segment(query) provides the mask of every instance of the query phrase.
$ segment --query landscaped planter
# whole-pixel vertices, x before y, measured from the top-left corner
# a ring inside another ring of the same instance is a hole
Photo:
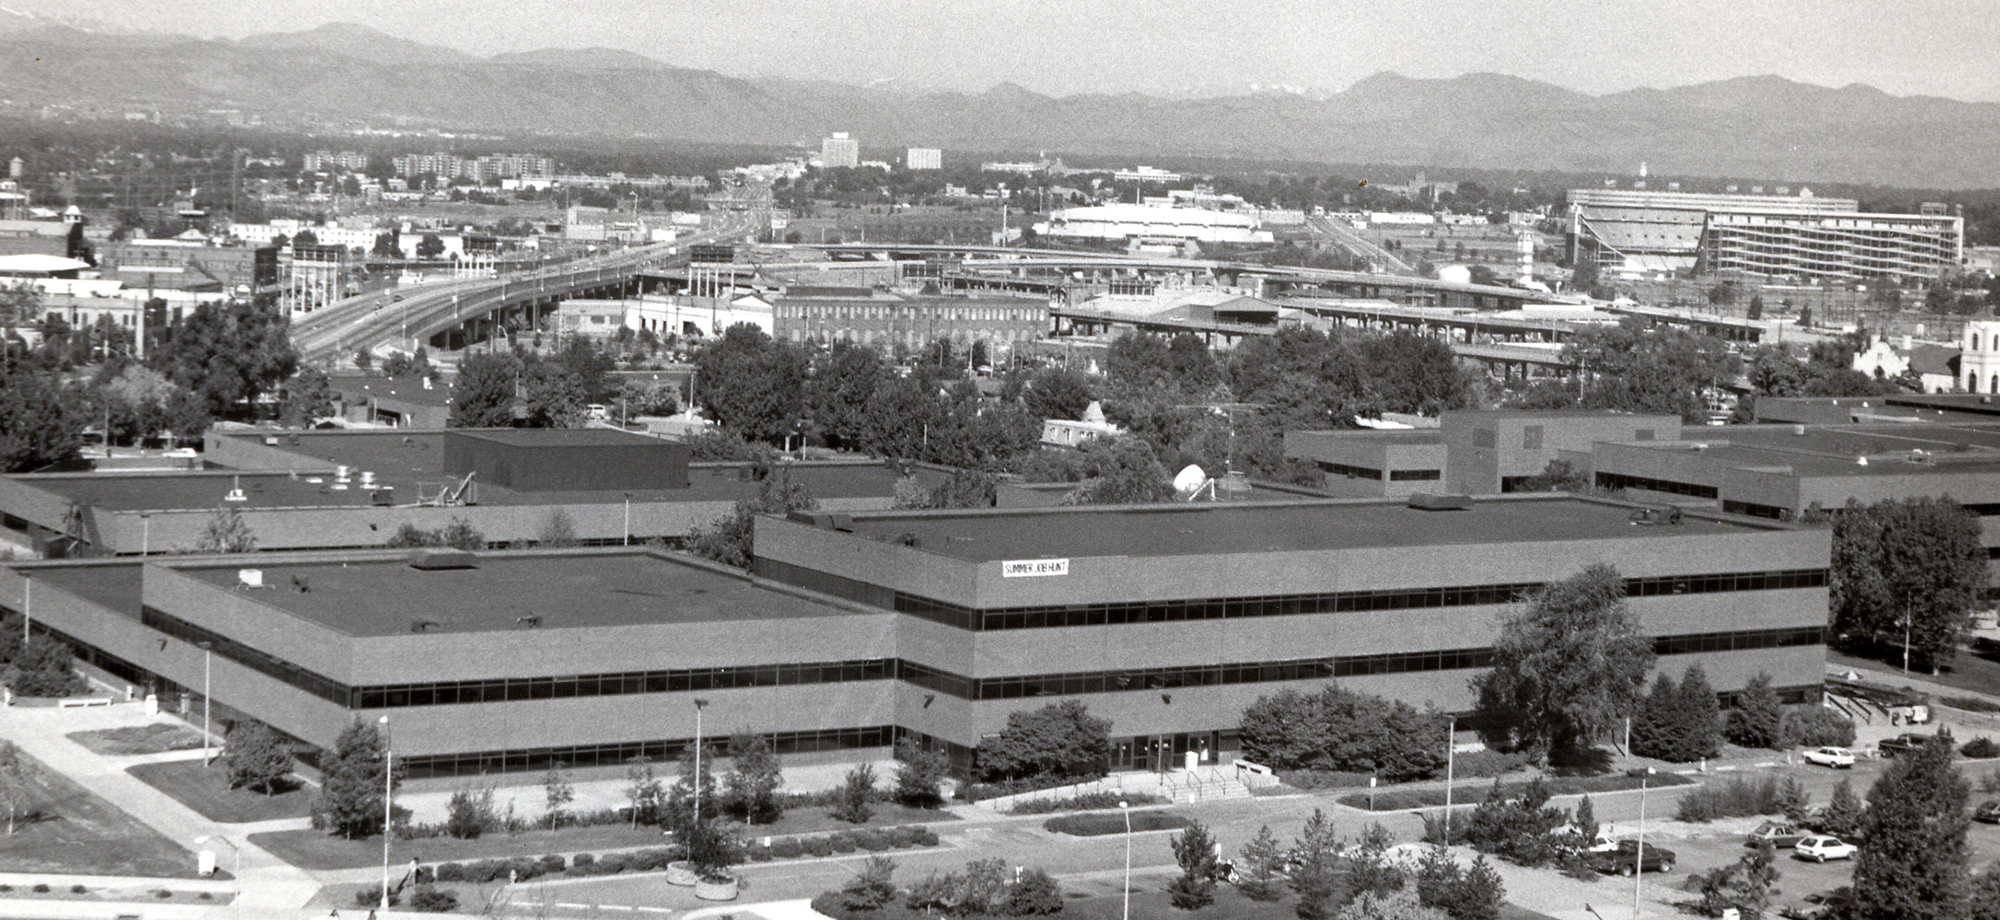
[[[737,899],[740,885],[735,877],[721,879],[707,878],[698,879],[694,884],[694,893],[698,899],[714,901],[727,901]]]
[[[666,869],[666,880],[669,884],[679,886],[698,886],[698,877],[691,862],[686,860],[676,860],[668,863]]]

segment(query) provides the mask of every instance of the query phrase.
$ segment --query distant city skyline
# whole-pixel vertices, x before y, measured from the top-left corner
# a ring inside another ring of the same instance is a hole
[[[923,4],[900,0],[852,0],[836,5],[754,0],[583,0],[518,0],[501,7],[471,0],[435,0],[417,7],[385,0],[0,0],[7,10],[94,20],[119,27],[220,38],[306,30],[331,22],[355,22],[415,41],[481,55],[555,48],[604,47],[636,52],[670,64],[740,76],[777,76],[856,83],[890,80],[921,87],[977,92],[1008,81],[1041,93],[1239,91],[1255,85],[1335,92],[1382,70],[1425,79],[1488,71],[1542,81],[1593,95],[1769,74],[1829,87],[1861,82],[1895,95],[1935,95],[1972,101],[2000,101],[2000,19],[1985,0],[1929,0],[1890,6],[1875,0],[1607,0],[1584,4],[1554,0],[1435,0],[1398,6],[1343,0],[1311,5],[1252,0],[1220,5],[1176,0],[1103,0],[1090,4],[1021,0]]]

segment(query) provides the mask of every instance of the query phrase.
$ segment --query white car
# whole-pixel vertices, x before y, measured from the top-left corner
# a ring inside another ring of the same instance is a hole
[[[1852,768],[1855,763],[1855,757],[1847,748],[1827,746],[1807,751],[1801,755],[1807,763],[1817,764],[1833,768]]]
[[[1825,836],[1810,836],[1799,841],[1795,848],[1795,856],[1823,863],[1829,860],[1852,858],[1858,850],[1856,846],[1833,837]]]

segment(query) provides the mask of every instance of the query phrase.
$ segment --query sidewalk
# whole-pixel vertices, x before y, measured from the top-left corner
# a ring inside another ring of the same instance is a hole
[[[190,910],[211,911],[240,908],[247,916],[266,911],[302,908],[321,887],[310,875],[284,863],[248,842],[241,827],[217,824],[131,776],[124,768],[151,757],[109,757],[96,754],[65,737],[71,733],[179,720],[167,715],[146,715],[138,703],[122,703],[107,707],[71,708],[0,708],[0,736],[14,742],[21,750],[103,798],[177,844],[189,848],[191,861],[200,836],[221,837],[225,845],[216,848],[220,865],[236,868],[238,855],[228,852],[232,844],[240,851],[240,873],[227,889],[242,892],[229,908],[189,906]],[[151,881],[151,886],[203,890],[194,880]],[[149,905],[148,916],[163,916],[173,905]],[[104,877],[93,877],[82,884],[103,885]],[[99,917],[105,912],[102,902],[97,902]],[[0,910],[11,907],[0,900]]]

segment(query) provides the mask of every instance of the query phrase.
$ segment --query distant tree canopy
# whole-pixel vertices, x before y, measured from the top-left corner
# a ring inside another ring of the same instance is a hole
[[[10,368],[0,375],[0,472],[11,473],[31,471],[76,457],[81,447],[84,415],[80,408],[65,400],[60,390],[47,376],[21,368]]]
[[[1521,408],[1585,408],[1675,414],[1688,423],[1701,423],[1709,409],[1706,393],[1736,379],[1740,362],[1723,340],[1678,330],[1650,326],[1643,321],[1629,318],[1616,326],[1579,330],[1564,349],[1564,357],[1580,365],[1585,381],[1581,389],[1567,381],[1544,381],[1530,388],[1517,400]]]
[[[609,374],[615,365],[614,359],[590,341],[580,338],[571,340],[561,351],[549,356],[526,352],[468,354],[462,361],[454,387],[450,427],[518,427],[539,428],[580,427],[586,422],[586,406],[611,400],[618,391]]]
[[[247,416],[257,397],[273,391],[297,370],[298,356],[292,345],[286,318],[274,309],[241,301],[201,304],[168,330],[151,363],[176,384],[201,396],[209,413],[217,417]]]

